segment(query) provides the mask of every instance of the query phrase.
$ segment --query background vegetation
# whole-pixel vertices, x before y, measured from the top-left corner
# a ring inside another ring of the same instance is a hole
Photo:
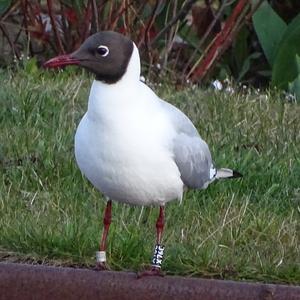
[[[173,88],[164,85],[155,87],[159,95],[173,103],[189,115],[210,147],[214,158],[218,165],[237,169],[244,174],[244,179],[217,182],[204,191],[189,191],[182,204],[173,201],[167,206],[164,242],[166,246],[164,269],[170,274],[296,283],[300,282],[299,254],[300,178],[300,143],[299,104],[285,101],[277,92],[263,94],[247,90],[242,94],[217,93],[192,87],[175,93]],[[0,182],[0,260],[39,262],[64,265],[92,266],[102,229],[102,216],[105,204],[100,195],[82,176],[74,160],[73,139],[76,126],[86,108],[86,102],[90,81],[83,73],[75,74],[68,70],[54,75],[37,70],[34,74],[21,69],[18,73],[0,70],[0,79],[5,89],[0,90],[2,109],[0,113]],[[157,208],[148,209],[113,203],[113,221],[109,238],[108,258],[112,268],[118,270],[140,270],[141,266],[150,262],[155,238],[155,224],[158,212]]]
[[[287,90],[293,95],[300,96],[299,61],[297,57],[300,53],[300,5],[298,0],[176,0],[172,1],[158,0],[137,1],[133,0],[78,0],[74,1],[62,0],[1,0],[0,5],[0,30],[2,37],[2,64],[27,56],[36,58],[39,63],[51,56],[73,51],[91,34],[100,30],[114,30],[130,36],[136,43],[142,55],[143,64],[147,71],[147,78],[153,81],[166,77],[179,85],[185,85],[187,81],[209,83],[214,79],[224,80],[228,78],[257,87],[266,87],[271,82],[273,86]]]

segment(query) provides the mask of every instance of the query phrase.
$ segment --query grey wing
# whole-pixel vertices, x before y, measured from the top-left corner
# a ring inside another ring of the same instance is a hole
[[[186,115],[174,106],[162,100],[161,101],[162,107],[164,108],[166,113],[170,119],[177,133],[173,142],[173,147],[174,159],[181,174],[181,178],[185,185],[190,188],[206,188],[212,177],[211,173],[215,170],[213,166],[211,155],[210,151],[206,142],[202,140],[196,128]]]

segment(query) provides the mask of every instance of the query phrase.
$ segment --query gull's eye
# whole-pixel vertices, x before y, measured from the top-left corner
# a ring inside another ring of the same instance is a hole
[[[97,53],[103,57],[105,57],[109,54],[109,50],[107,46],[101,45],[99,47],[98,45],[96,52],[97,50]]]

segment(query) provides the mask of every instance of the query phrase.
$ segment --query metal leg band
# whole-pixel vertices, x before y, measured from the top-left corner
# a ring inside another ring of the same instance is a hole
[[[104,251],[97,251],[96,254],[96,262],[106,262],[106,252]]]

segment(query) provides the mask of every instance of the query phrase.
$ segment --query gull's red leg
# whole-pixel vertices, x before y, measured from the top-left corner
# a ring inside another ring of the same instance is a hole
[[[156,224],[156,230],[157,234],[156,238],[156,242],[153,259],[152,260],[152,264],[151,269],[138,274],[138,278],[145,276],[164,276],[164,275],[161,271],[161,267],[163,256],[164,251],[164,247],[165,246],[161,245],[161,240],[164,227],[164,206],[160,206],[160,211]]]
[[[161,239],[164,227],[164,207],[162,206],[160,206],[160,211],[159,216],[156,223],[157,237],[156,242],[158,243],[156,244],[160,244],[161,243]]]
[[[104,215],[103,222],[104,226],[102,236],[99,247],[99,251],[96,252],[96,270],[107,270],[108,268],[107,264],[106,263],[106,242],[109,229],[111,223],[112,215],[111,211],[112,209],[112,202],[110,199],[107,203]]]

